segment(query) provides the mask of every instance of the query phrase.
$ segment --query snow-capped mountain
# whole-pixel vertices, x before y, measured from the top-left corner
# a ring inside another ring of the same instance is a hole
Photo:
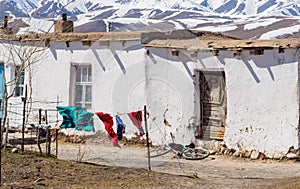
[[[27,17],[32,16],[38,18],[47,18],[59,15],[62,12],[67,12],[73,15],[78,15],[83,13],[87,13],[99,10],[106,9],[110,7],[115,7],[117,10],[125,8],[134,9],[146,9],[150,10],[154,9],[165,10],[169,9],[176,10],[187,10],[200,12],[224,14],[227,15],[253,15],[262,14],[266,16],[271,15],[300,16],[300,0],[107,0],[103,1],[99,0],[2,0],[0,2],[2,11],[1,14],[6,14],[8,13],[17,17],[23,16]]]
[[[265,38],[292,37],[299,36],[300,24],[299,25],[300,7],[300,0],[4,0],[0,1],[0,19],[7,15],[11,18],[21,20],[32,27],[23,27],[20,31],[24,32],[30,30],[48,31],[53,19],[58,19],[62,13],[67,13],[69,19],[75,22],[75,31],[80,32],[89,32],[104,31],[108,21],[113,25],[112,31],[153,30],[166,30],[187,28],[214,31],[220,32],[237,37],[246,38]],[[42,22],[44,24],[36,24]]]

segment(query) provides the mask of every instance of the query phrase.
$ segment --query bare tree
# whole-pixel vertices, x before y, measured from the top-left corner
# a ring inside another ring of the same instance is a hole
[[[5,126],[8,114],[9,99],[14,96],[17,90],[19,89],[17,85],[23,78],[25,72],[27,75],[26,79],[26,83],[28,86],[28,99],[26,99],[28,102],[26,106],[26,110],[27,114],[25,123],[26,121],[26,124],[30,115],[32,103],[32,93],[33,89],[32,85],[33,69],[33,65],[41,61],[46,58],[46,54],[45,50],[50,46],[50,41],[47,36],[50,32],[51,29],[53,29],[54,23],[47,29],[40,34],[33,32],[28,29],[27,34],[17,35],[12,35],[13,29],[8,27],[8,17],[5,15],[2,33],[0,28],[0,39],[2,42],[3,49],[5,53],[4,55],[5,59],[4,65],[9,65],[14,67],[14,68],[18,67],[15,73],[15,77],[9,78],[5,78],[4,87],[4,98],[2,103],[4,103],[3,112],[4,112],[3,121],[1,125],[1,129]],[[67,0],[65,5],[62,5],[61,9],[57,11],[60,12],[70,4],[74,1],[72,0]],[[62,14],[65,16],[66,20],[66,14]]]
[[[27,114],[25,123],[27,122],[32,106],[32,93],[33,89],[32,85],[33,69],[33,65],[41,61],[47,57],[45,51],[48,47],[43,44],[45,44],[45,40],[38,38],[38,35],[35,36],[31,34],[32,35],[24,35],[20,36],[14,35],[8,35],[2,36],[2,43],[4,51],[3,57],[5,57],[4,66],[10,66],[14,68],[14,73],[13,77],[9,78],[4,77],[4,101],[3,116],[2,129],[5,126],[8,114],[9,100],[12,97],[17,93],[25,93],[25,85],[29,86],[28,87],[28,96],[27,100],[26,109]],[[22,89],[17,85],[21,82],[23,85]],[[24,77],[26,73],[26,80]]]

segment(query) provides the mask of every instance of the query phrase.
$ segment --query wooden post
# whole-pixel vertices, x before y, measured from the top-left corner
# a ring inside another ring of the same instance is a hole
[[[22,131],[22,137],[21,150],[23,154],[24,152],[24,142],[25,126],[26,111],[26,107],[27,93],[27,85],[25,85],[25,97],[22,97],[23,105],[23,116]]]
[[[41,124],[42,118],[41,120],[42,116],[42,109],[39,109],[39,127]]]
[[[1,175],[2,171],[2,158],[1,160],[2,154],[2,136],[0,135],[0,142],[1,140],[0,145],[0,188],[2,185],[2,173]],[[2,117],[0,117],[0,133],[2,132]],[[0,111],[2,111],[2,99],[0,99]]]
[[[48,128],[48,121],[47,110],[45,110],[45,117],[46,133],[46,153],[49,157],[50,156],[51,150],[51,131],[49,126]]]
[[[47,110],[45,110],[45,124],[48,125],[48,121]]]
[[[147,114],[146,105],[144,105],[144,120],[145,124],[146,136],[147,147],[148,159],[148,167],[149,171],[151,171],[150,158],[150,149],[149,138],[148,134],[147,119]]]
[[[0,148],[0,186],[2,186],[2,181],[1,177],[2,179],[2,173],[1,175],[2,169],[2,165],[1,167],[2,161],[1,156],[2,158],[2,137],[0,134],[0,141],[1,139]],[[0,132],[2,132],[2,119],[0,116]],[[0,100],[0,107],[1,105],[1,98]],[[1,110],[1,106],[0,108]]]
[[[42,154],[42,152],[40,144],[40,135],[41,129],[42,128],[38,127],[37,139],[37,143],[41,156]]]
[[[56,145],[56,158],[58,158],[58,130],[56,127],[56,133],[55,137]]]
[[[0,149],[2,149],[2,139],[3,141],[2,136],[3,138],[2,131],[3,133],[2,124],[2,117],[0,117]],[[2,111],[2,99],[0,99],[0,111]],[[0,165],[1,167],[1,163],[0,161]]]
[[[47,128],[43,128],[47,130],[45,130],[46,134],[46,153],[48,156],[48,142],[49,144],[48,138],[49,140],[48,135],[48,129]]]
[[[49,128],[47,128],[46,133],[46,152],[49,157],[51,153],[51,129]]]
[[[60,129],[56,128],[56,132],[55,135],[56,133],[55,137],[57,138],[55,138],[56,144],[56,158],[58,158],[58,130]],[[56,123],[57,125],[59,121],[58,120],[58,111],[55,113],[57,114],[56,116],[57,118]],[[59,95],[57,95],[57,107],[59,104]]]
[[[3,133],[2,124],[2,117],[0,117],[0,146],[2,150],[2,139],[3,141],[2,136],[3,138],[2,131]],[[2,99],[0,99],[0,111],[2,111]]]

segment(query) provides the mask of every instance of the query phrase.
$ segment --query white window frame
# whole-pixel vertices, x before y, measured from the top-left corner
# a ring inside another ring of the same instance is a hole
[[[72,95],[72,99],[71,104],[74,106],[79,106],[84,107],[89,110],[93,109],[92,108],[92,91],[93,87],[92,82],[92,65],[90,64],[71,64],[71,80],[72,84],[71,87]],[[79,96],[76,95],[77,86],[81,86],[81,93],[83,93]],[[90,88],[90,92],[89,97],[90,101],[87,101],[87,92],[89,86]],[[77,74],[79,70],[80,72],[80,79],[78,79],[78,75]],[[86,71],[88,72],[83,72]]]

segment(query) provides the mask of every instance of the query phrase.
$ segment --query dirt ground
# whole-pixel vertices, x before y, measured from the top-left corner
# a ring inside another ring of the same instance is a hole
[[[36,152],[23,154],[13,154],[5,151],[2,156],[2,187],[5,188],[252,188],[256,187],[261,188],[300,188],[300,162],[293,160],[254,160],[244,159],[221,155],[210,155],[207,159],[196,161],[191,161],[183,159],[178,159],[174,154],[170,153],[150,160],[151,171],[149,171],[148,161],[145,157],[147,150],[143,142],[139,144],[124,140],[120,145],[120,148],[114,147],[112,145],[105,135],[97,135],[97,137],[85,139],[84,142],[77,139],[77,143],[70,143],[70,138],[61,138],[58,147],[58,159],[40,156],[34,144],[26,145],[26,149],[30,149]],[[54,155],[56,151],[55,143],[53,141],[51,150]]]
[[[5,188],[175,188],[179,187],[198,188],[194,186],[206,184],[203,179],[195,179],[186,177],[160,173],[150,172],[144,169],[137,169],[111,166],[87,164],[60,160],[53,158],[47,158],[34,154],[28,154],[22,155],[18,154],[4,153],[3,156],[2,187]]]

